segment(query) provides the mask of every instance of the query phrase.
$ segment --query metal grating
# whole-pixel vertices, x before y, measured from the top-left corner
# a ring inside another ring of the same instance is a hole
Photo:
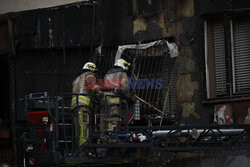
[[[234,93],[243,93],[250,92],[250,68],[249,63],[250,65],[250,21],[235,21],[231,27],[232,35],[231,37],[233,42],[232,43],[232,51],[233,65],[232,63],[233,69],[233,76],[234,88],[233,86]]]
[[[128,72],[129,77],[140,79],[136,83],[135,89],[132,91],[141,98],[150,103],[161,110],[163,110],[164,103],[167,93],[169,84],[173,69],[175,65],[176,58],[171,58],[168,52],[168,48],[167,44],[163,42],[163,43],[156,45],[150,47],[146,49],[126,49],[120,57],[132,63],[133,65]],[[102,69],[99,76],[103,77],[109,68],[111,68],[114,62],[115,54],[117,51],[117,46],[113,46],[111,47],[107,47],[103,48],[103,54],[102,58],[98,61],[103,63],[96,63],[100,64],[98,68]],[[170,88],[168,94],[167,103],[165,112],[172,112],[175,110],[177,101],[176,96],[176,72],[174,77],[174,79],[171,83]],[[156,79],[162,79],[163,87],[162,89],[157,89],[147,86],[147,83],[141,83],[140,81],[144,80],[148,80],[152,82],[154,81],[154,86],[157,86]],[[152,113],[152,109],[147,106],[143,104],[140,104],[140,110],[142,111]],[[139,84],[143,84],[146,89],[139,88],[136,86]]]
[[[216,81],[216,95],[218,96],[227,94],[226,93],[226,74],[225,49],[225,44],[224,29],[224,25],[221,23],[215,23],[213,26],[213,30],[214,48],[215,63]]]
[[[169,95],[167,99],[166,112],[168,112],[173,113],[176,107],[177,103],[176,87],[177,71],[173,72],[176,60],[176,58],[170,58],[170,56],[169,55],[165,55],[167,56],[167,60],[164,62],[162,62],[163,65],[161,66],[163,75],[164,77],[164,85],[166,85],[170,84],[169,87],[170,85],[169,91]],[[165,87],[164,88],[162,92],[162,101],[165,101],[166,96],[168,89],[169,88]],[[172,79],[172,80],[170,83],[170,79]],[[175,75],[171,77],[171,75]]]
[[[139,79],[145,79],[150,80],[162,78],[163,82],[163,89],[135,89],[135,93],[140,97],[163,111],[163,106],[167,93],[168,93],[168,96],[166,108],[167,112],[173,112],[176,106],[176,74],[174,74],[175,78],[174,82],[171,82],[169,92],[167,92],[170,81],[170,79],[175,63],[176,58],[170,58],[170,55],[168,53],[167,47],[164,43],[162,45],[150,47],[151,48],[140,50],[132,50],[134,49],[129,50],[129,56],[136,57],[135,62],[135,67],[132,71],[131,77],[135,77]],[[151,110],[147,106],[143,105],[141,107],[144,111]]]

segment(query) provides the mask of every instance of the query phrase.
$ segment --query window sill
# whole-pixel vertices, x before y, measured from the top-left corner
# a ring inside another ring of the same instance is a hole
[[[223,98],[211,99],[207,99],[202,101],[203,104],[214,104],[225,103],[230,102],[245,101],[249,101],[250,99],[250,95],[244,97],[240,96],[242,97],[227,97]]]

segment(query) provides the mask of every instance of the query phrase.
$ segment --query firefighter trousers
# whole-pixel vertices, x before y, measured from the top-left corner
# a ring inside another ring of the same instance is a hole
[[[78,111],[77,113],[75,108],[74,112],[75,110],[73,117],[74,117],[74,121],[75,133],[77,146],[79,146],[83,145],[86,141],[88,137],[89,133],[89,119],[90,111],[88,107],[80,107],[79,106]]]
[[[120,119],[119,115],[118,117],[120,105],[109,105],[108,108],[107,113],[102,113],[108,116],[103,116],[101,117],[100,126],[101,131],[113,131],[115,127],[119,124]]]

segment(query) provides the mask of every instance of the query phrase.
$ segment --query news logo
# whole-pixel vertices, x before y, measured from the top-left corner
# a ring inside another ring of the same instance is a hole
[[[140,90],[147,89],[158,89],[158,90],[163,88],[163,80],[162,78],[152,79],[137,79],[137,81],[134,77],[132,78],[128,78],[127,90],[128,89],[142,89]]]
[[[141,89],[139,90],[148,89],[154,89],[159,90],[163,88],[163,80],[162,78],[150,79],[137,79],[133,77],[126,79],[128,80],[122,79],[106,79],[106,84],[103,79],[97,79],[94,77],[88,77],[87,80],[87,89],[93,89],[95,85],[98,85],[101,89],[105,90],[106,89]],[[127,87],[124,87],[125,86]]]

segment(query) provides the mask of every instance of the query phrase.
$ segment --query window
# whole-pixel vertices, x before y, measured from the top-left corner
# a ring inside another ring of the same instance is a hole
[[[232,59],[233,80],[233,93],[242,93],[249,92],[250,90],[250,22],[249,20],[245,21],[237,20],[232,20],[230,24],[231,24],[231,29],[230,27],[231,33],[231,39]]]
[[[207,99],[221,98],[226,97],[233,97],[242,95],[246,95],[250,93],[250,20],[245,17],[239,17],[235,16],[231,17],[208,19],[204,21],[205,62],[206,70],[206,91]]]

